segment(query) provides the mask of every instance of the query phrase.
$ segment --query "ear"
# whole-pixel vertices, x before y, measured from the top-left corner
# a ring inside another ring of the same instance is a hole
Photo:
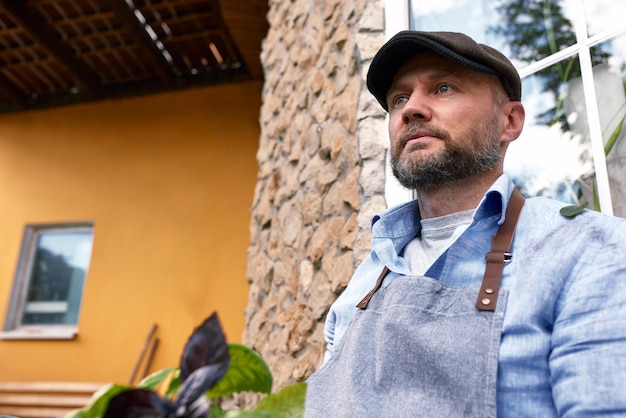
[[[521,102],[517,101],[512,101],[504,104],[503,109],[504,116],[506,117],[505,124],[500,139],[501,145],[506,145],[518,138],[521,133],[524,124],[525,116],[525,110]]]

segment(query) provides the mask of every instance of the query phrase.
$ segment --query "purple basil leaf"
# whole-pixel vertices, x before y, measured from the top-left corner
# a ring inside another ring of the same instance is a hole
[[[199,396],[192,402],[187,406],[179,406],[178,401],[176,404],[178,413],[185,412],[181,416],[185,418],[211,418],[208,399],[204,396]]]
[[[202,324],[193,331],[185,346],[181,360],[180,371],[181,382],[183,382],[196,370],[205,366],[226,364],[230,361],[227,343],[216,312],[209,317]],[[210,386],[205,389],[210,389]],[[213,385],[218,381],[216,380]]]
[[[170,401],[161,398],[155,393],[149,390],[143,389],[132,389],[111,397],[103,418],[156,418],[168,415],[168,411],[172,411],[174,406]]]
[[[206,404],[207,409],[203,411],[198,408],[202,405],[195,403],[200,399],[205,400],[204,393],[218,382],[224,375],[228,369],[230,361],[228,356],[225,362],[202,367],[194,371],[182,384],[175,402],[177,409],[183,408],[186,412],[186,417],[206,417],[208,412],[208,403]],[[200,412],[191,414],[191,411],[196,409]]]

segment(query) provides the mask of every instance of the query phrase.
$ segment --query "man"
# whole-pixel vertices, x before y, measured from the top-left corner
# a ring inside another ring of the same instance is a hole
[[[309,379],[306,406],[307,417],[458,417],[534,417],[626,415],[626,221],[587,210],[571,218],[559,213],[564,204],[544,198],[523,199],[502,167],[507,146],[519,136],[524,122],[520,77],[511,62],[499,52],[458,33],[404,31],[391,38],[374,57],[367,76],[367,87],[389,114],[392,171],[402,184],[416,191],[417,200],[389,209],[372,220],[372,252],[357,270],[347,288],[330,309],[326,324],[327,353],[324,366]]]

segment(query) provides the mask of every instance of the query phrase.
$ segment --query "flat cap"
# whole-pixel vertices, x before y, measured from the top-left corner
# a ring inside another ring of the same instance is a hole
[[[511,101],[521,101],[521,82],[517,70],[508,58],[494,48],[476,42],[465,34],[453,32],[437,32],[401,31],[384,44],[374,57],[371,63],[367,76],[367,87],[386,111],[388,111],[386,100],[387,93],[397,72],[406,61],[417,54],[424,51],[432,51],[471,69],[498,76]]]

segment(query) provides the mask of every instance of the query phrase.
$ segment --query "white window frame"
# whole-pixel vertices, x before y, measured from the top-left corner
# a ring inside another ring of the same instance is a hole
[[[384,6],[385,26],[385,36],[387,40],[398,32],[409,28],[409,0],[385,0]],[[385,191],[385,198],[388,208],[404,202],[414,199],[414,191],[408,189],[401,185],[392,173],[389,155],[389,147],[388,147],[386,160]],[[386,127],[389,121],[387,113],[385,121]],[[389,145],[389,138],[387,142]]]
[[[0,339],[6,340],[41,339],[73,339],[78,333],[78,324],[67,325],[47,324],[33,325],[20,323],[25,310],[28,309],[32,312],[67,312],[68,301],[48,301],[27,303],[26,300],[40,235],[44,233],[55,232],[89,232],[93,234],[93,222],[73,222],[71,223],[41,224],[27,225],[25,228],[20,252],[11,292],[3,331],[0,334]],[[84,284],[81,293],[84,289]]]
[[[606,158],[604,152],[604,145],[593,76],[593,70],[590,52],[591,47],[626,31],[626,28],[608,30],[590,37],[588,35],[586,17],[584,13],[580,13],[577,19],[573,22],[576,32],[577,44],[564,49],[552,55],[518,70],[522,79],[565,58],[578,55],[580,60],[583,89],[589,126],[591,143],[598,195],[601,211],[606,214],[613,215],[613,207]],[[385,0],[385,32],[388,39],[400,30],[410,29],[410,0]],[[389,204],[410,200],[407,197],[407,189],[402,188],[393,177],[388,162],[387,164],[387,176],[386,193]],[[580,10],[584,10],[582,0],[578,0]]]

